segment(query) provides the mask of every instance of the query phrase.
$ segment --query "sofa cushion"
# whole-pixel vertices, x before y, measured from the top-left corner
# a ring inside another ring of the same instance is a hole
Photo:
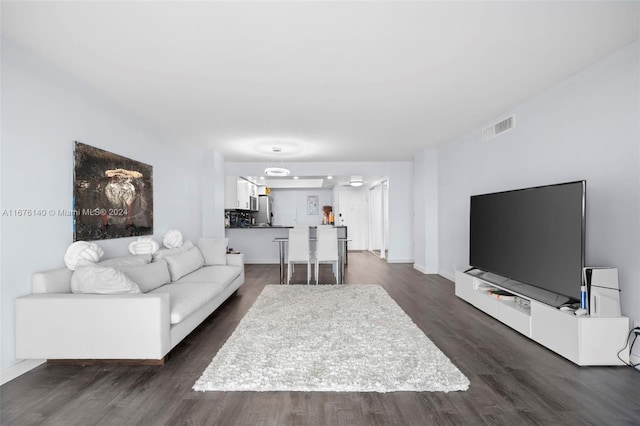
[[[130,279],[122,272],[110,266],[94,265],[78,267],[71,278],[71,289],[73,293],[113,294],[136,293],[141,293],[140,289],[137,284]]]
[[[170,295],[170,321],[172,325],[179,323],[216,296],[220,294],[224,288],[223,285],[215,283],[172,283],[160,287],[150,292],[152,294],[166,293]]]
[[[226,265],[227,263],[226,257],[229,238],[200,238],[198,242],[198,248],[200,249],[205,260],[205,265]]]
[[[185,276],[179,280],[174,282],[177,284],[180,283],[217,283],[221,284],[225,287],[229,285],[236,278],[241,274],[242,270],[239,266],[225,266],[215,265],[213,266],[206,266]]]
[[[180,247],[168,249],[161,249],[157,251],[157,252],[153,254],[153,261],[159,260],[168,256],[174,255],[188,250],[194,246],[192,242],[186,241]]]
[[[146,293],[172,281],[171,280],[167,262],[162,258],[160,261],[141,265],[128,266],[117,268],[121,271],[133,281],[137,283],[143,293]]]
[[[204,264],[204,260],[200,251],[197,247],[192,247],[192,248],[180,253],[164,257],[168,265],[171,278],[173,282],[188,274],[201,268]]]
[[[70,293],[71,291],[70,284],[72,276],[74,272],[65,267],[52,270],[34,273],[32,276],[32,293]]]
[[[151,260],[151,254],[145,254],[143,255],[133,255],[113,258],[102,261],[97,264],[104,266],[109,266],[117,268],[128,266],[141,265],[148,264]]]

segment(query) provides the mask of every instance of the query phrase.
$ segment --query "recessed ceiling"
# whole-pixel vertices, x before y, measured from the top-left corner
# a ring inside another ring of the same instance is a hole
[[[331,176],[331,179],[327,176],[287,176],[289,177],[242,176],[246,179],[260,186],[265,186],[271,189],[330,189],[336,186],[341,187],[353,187],[349,184],[353,176]],[[363,179],[363,187],[368,188],[381,182],[385,178],[381,176],[357,176]]]
[[[324,179],[320,178],[304,177],[297,179],[266,179],[262,182],[257,182],[260,184],[268,187],[272,189],[281,189],[285,188],[289,189],[294,188],[322,188],[323,186]]]
[[[638,38],[640,2],[573,2],[569,1],[521,2],[368,1],[348,2],[216,2],[212,1],[44,2],[2,2],[2,34],[30,50],[184,142],[219,151],[227,161],[268,161],[274,144],[286,148],[288,161],[384,161],[411,160],[417,151],[444,143],[507,114],[512,108]]]

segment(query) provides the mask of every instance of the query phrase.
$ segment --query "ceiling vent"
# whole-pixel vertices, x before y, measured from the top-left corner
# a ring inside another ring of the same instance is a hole
[[[483,129],[482,140],[486,141],[495,137],[514,128],[515,123],[515,119],[514,114],[506,118]]]

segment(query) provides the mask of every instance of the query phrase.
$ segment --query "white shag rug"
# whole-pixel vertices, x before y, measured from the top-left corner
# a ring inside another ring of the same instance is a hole
[[[411,320],[382,287],[375,285],[306,286],[298,285],[267,285],[261,294],[193,387],[197,391],[332,391],[337,392],[458,391],[468,389],[469,381]]]

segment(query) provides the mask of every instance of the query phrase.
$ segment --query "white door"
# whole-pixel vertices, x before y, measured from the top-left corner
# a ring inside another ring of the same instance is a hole
[[[339,211],[336,220],[336,225],[347,226],[348,238],[352,241],[349,241],[348,246],[349,250],[367,250],[368,246],[368,234],[367,230],[368,224],[368,194],[366,189],[362,188],[344,187],[340,188],[338,196],[339,200]]]

